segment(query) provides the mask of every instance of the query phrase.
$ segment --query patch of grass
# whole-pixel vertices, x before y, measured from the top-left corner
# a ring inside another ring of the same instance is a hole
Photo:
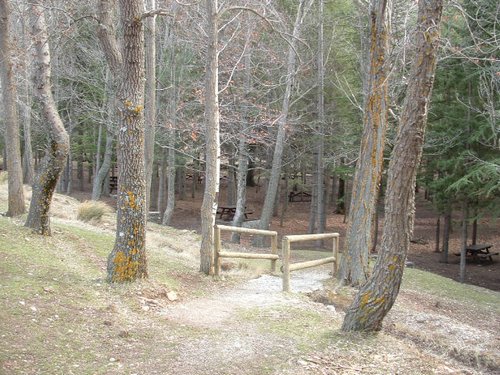
[[[245,320],[252,321],[262,332],[271,333],[285,338],[294,340],[301,350],[307,351],[313,348],[318,349],[326,346],[330,341],[332,331],[336,325],[331,319],[317,311],[307,309],[288,306],[283,306],[270,309],[257,308],[245,310],[239,313]]]
[[[79,239],[84,241],[88,246],[88,247],[92,249],[94,253],[99,255],[105,257],[111,252],[114,242],[114,237],[112,234],[104,232],[98,232],[86,229],[81,228],[77,226],[66,224],[55,224],[55,227],[60,229],[67,234],[65,235],[75,236]]]
[[[407,268],[404,273],[403,282],[403,288],[418,291],[424,291],[429,294],[443,298],[446,298],[461,303],[471,304],[474,306],[489,309],[500,312],[500,293],[472,285],[459,283],[455,281],[432,273],[416,269]]]
[[[85,222],[94,221],[100,221],[105,213],[109,211],[108,207],[105,203],[98,201],[86,201],[81,203],[78,208],[77,219]]]

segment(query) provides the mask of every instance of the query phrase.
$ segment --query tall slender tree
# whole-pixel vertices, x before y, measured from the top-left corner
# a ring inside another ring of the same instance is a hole
[[[206,0],[207,24],[208,45],[207,50],[205,85],[205,154],[206,152],[205,161],[206,165],[205,170],[205,187],[201,211],[202,233],[202,239],[200,253],[201,257],[200,262],[200,271],[206,274],[212,273],[213,263],[213,249],[215,217],[217,209],[219,192],[220,160],[220,136],[218,86],[218,28],[218,0]]]
[[[382,171],[388,108],[388,55],[390,28],[388,4],[388,0],[372,0],[370,7],[370,37],[369,72],[367,86],[367,95],[365,99],[364,118],[364,128],[361,143],[359,156],[356,167],[349,208],[348,225],[346,235],[346,242],[340,267],[339,277],[342,282],[354,285],[362,285],[368,276],[368,257],[369,251],[372,247],[372,222],[374,216]]]
[[[409,77],[409,83],[393,151],[389,166],[385,210],[385,223],[380,253],[372,275],[362,287],[347,311],[342,327],[343,331],[376,331],[381,329],[383,319],[392,307],[398,295],[413,227],[414,217],[415,188],[417,169],[421,159],[427,116],[427,112],[433,84],[437,58],[442,10],[442,0],[419,0],[417,26],[414,34],[415,46],[415,54]]]
[[[25,210],[23,183],[23,175],[21,158],[20,143],[19,121],[16,106],[17,92],[15,79],[13,69],[11,41],[11,9],[9,0],[0,0],[0,68],[3,99],[6,124],[5,131],[5,141],[7,157],[8,183],[8,216],[17,216],[23,214]]]
[[[285,78],[285,89],[282,100],[281,112],[277,122],[278,126],[275,147],[273,155],[271,173],[269,179],[267,191],[260,218],[259,229],[269,229],[278,190],[281,172],[283,154],[285,145],[286,133],[286,127],[291,104],[292,90],[295,81],[297,60],[297,43],[301,36],[302,27],[305,18],[312,5],[313,1],[309,0],[300,0],[298,6],[291,40],[289,46],[287,58],[287,70]]]
[[[29,212],[25,225],[40,234],[45,235],[51,235],[50,227],[49,212],[52,199],[59,177],[63,171],[69,149],[69,138],[58,112],[52,92],[51,79],[51,59],[48,34],[42,0],[34,0],[31,4],[31,16],[32,30],[35,53],[35,94],[41,105],[44,119],[48,123],[49,143],[44,161],[35,178]]]
[[[153,169],[156,121],[156,15],[152,15],[145,20],[146,37],[145,40],[145,62],[146,76],[145,99],[145,161],[146,183],[147,205],[146,210],[149,210],[150,204],[151,185]],[[145,0],[145,11],[150,11],[156,9],[156,0]]]

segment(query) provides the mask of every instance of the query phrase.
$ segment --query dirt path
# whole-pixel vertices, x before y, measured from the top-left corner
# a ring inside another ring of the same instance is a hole
[[[274,323],[284,323],[288,314],[305,315],[321,313],[325,319],[340,319],[334,308],[310,301],[299,292],[310,292],[322,288],[323,281],[329,278],[328,268],[317,270],[307,270],[295,273],[292,282],[293,293],[286,294],[282,292],[282,282],[280,277],[269,275],[263,275],[245,282],[220,294],[200,298],[166,307],[160,312],[161,316],[180,325],[200,329],[202,333],[194,339],[187,340],[182,344],[172,369],[175,374],[256,374],[261,373],[263,361],[269,370],[279,368],[290,361],[300,353],[299,342],[291,336],[277,332],[270,326]]]

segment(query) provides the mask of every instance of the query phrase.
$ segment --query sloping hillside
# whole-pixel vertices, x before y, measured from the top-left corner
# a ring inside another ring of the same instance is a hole
[[[345,374],[477,374],[498,372],[500,364],[499,343],[500,294],[482,288],[464,285],[422,271],[407,269],[402,292],[381,333],[375,336],[341,334],[339,330],[344,310],[355,291],[345,288],[333,294],[327,268],[309,270],[293,276],[292,285],[296,293],[282,294],[280,277],[265,274],[264,263],[234,263],[220,281],[198,274],[199,237],[195,233],[151,224],[148,232],[149,280],[128,285],[109,285],[104,282],[106,257],[113,244],[113,212],[107,213],[101,222],[91,225],[76,221],[77,201],[57,195],[53,215],[53,237],[46,238],[35,235],[22,226],[23,220],[0,217],[0,374]],[[0,211],[5,211],[5,185],[0,185]],[[321,289],[324,280],[327,290],[310,290]]]

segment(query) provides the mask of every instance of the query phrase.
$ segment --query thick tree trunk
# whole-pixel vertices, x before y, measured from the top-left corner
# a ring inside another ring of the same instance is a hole
[[[413,229],[414,216],[415,185],[417,170],[422,152],[427,115],[427,109],[432,89],[439,42],[439,28],[442,10],[442,0],[419,0],[417,26],[414,38],[416,47],[414,60],[409,76],[407,93],[402,112],[399,128],[389,166],[386,197],[385,220],[381,249],[373,274],[362,287],[347,311],[342,327],[343,331],[376,331],[381,329],[383,320],[395,301],[399,291],[404,267]]]
[[[117,223],[115,245],[108,258],[108,282],[125,282],[148,277],[145,242],[146,210],[146,193],[144,163],[144,37],[143,23],[141,19],[143,12],[143,3],[139,0],[120,0],[121,25],[123,29],[122,57],[123,57],[121,80],[118,95],[120,117],[119,115],[117,154],[118,168]]]
[[[200,251],[200,271],[206,274],[213,274],[213,263],[214,255],[213,251],[214,237],[214,227],[219,195],[220,159],[219,111],[218,94],[218,52],[217,48],[218,44],[218,0],[206,0],[207,22],[208,27],[207,31],[208,39],[205,91],[205,124],[206,128],[205,135],[206,166],[205,171],[205,187],[201,211],[202,240]]]
[[[8,183],[8,207],[7,216],[17,216],[23,214],[25,210],[23,183],[23,173],[22,169],[20,141],[19,121],[16,102],[17,98],[17,91],[13,68],[12,58],[10,17],[11,17],[10,5],[8,0],[0,0],[0,59],[1,81],[4,108],[5,128],[5,141],[7,157]]]
[[[34,0],[31,6],[31,17],[33,38],[35,53],[35,81],[36,95],[41,104],[44,119],[48,122],[49,138],[49,148],[35,179],[29,212],[25,225],[41,235],[51,235],[49,212],[53,194],[56,188],[59,177],[63,170],[69,149],[69,138],[61,119],[57,111],[57,107],[52,94],[51,85],[51,65],[49,43],[42,0]]]
[[[372,245],[372,224],[383,166],[383,155],[387,125],[388,97],[388,63],[387,58],[389,46],[390,24],[387,0],[372,0],[370,12],[371,25],[370,38],[370,71],[368,81],[368,95],[365,101],[364,118],[364,129],[361,143],[359,159],[356,165],[348,218],[348,225],[346,235],[346,242],[340,267],[339,278],[343,283],[358,286],[364,283],[369,274],[368,261],[368,255]]]

